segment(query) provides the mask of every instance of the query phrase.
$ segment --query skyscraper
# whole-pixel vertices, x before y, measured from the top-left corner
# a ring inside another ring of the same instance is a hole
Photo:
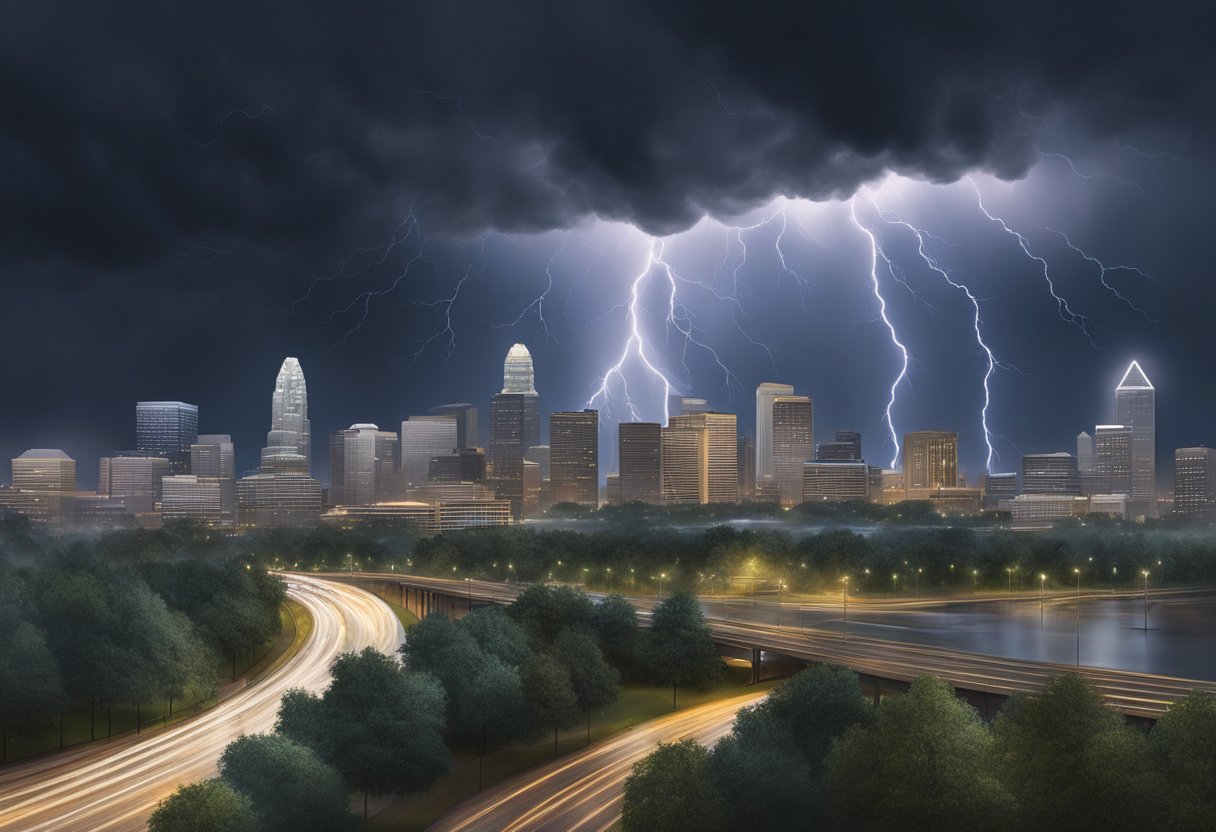
[[[479,437],[479,417],[478,408],[468,403],[453,403],[430,408],[430,414],[440,416],[453,416],[457,423],[457,448],[474,448],[481,447]]]
[[[695,445],[695,478],[698,503],[733,503],[738,501],[737,430],[737,417],[733,414],[704,412],[677,416],[670,419],[668,431],[691,431]],[[664,488],[667,493],[668,440],[665,436],[663,445]],[[672,464],[687,465],[687,460],[681,456],[672,458]],[[678,453],[683,453],[686,437],[681,436],[676,444],[680,446]],[[681,471],[678,477],[687,479],[687,472]],[[673,445],[673,454],[678,452]]]
[[[517,343],[511,347],[504,363],[504,383],[502,391],[491,398],[489,463],[497,496],[511,502],[513,515],[517,520],[522,520],[524,507],[523,469],[524,455],[528,448],[540,444],[539,398],[535,389],[532,359],[526,347]]]
[[[311,471],[311,429],[308,417],[307,388],[303,372],[297,358],[287,356],[281,365],[272,396],[272,424],[267,436],[267,446],[261,451],[261,473],[309,475]]]
[[[236,525],[236,502],[234,445],[229,435],[200,435],[196,444],[191,447],[191,471],[197,482],[193,484],[183,481],[175,483],[172,492],[176,502],[166,499],[167,507],[162,510],[162,515],[168,519],[176,510],[184,512],[197,511],[204,513],[199,517],[209,524],[227,528]],[[218,491],[221,504],[218,518],[209,515],[212,493]],[[205,503],[205,509],[199,506]]]
[[[1133,360],[1116,389],[1115,398],[1115,421],[1131,429],[1131,489],[1128,510],[1129,516],[1155,517],[1157,513],[1156,500],[1155,434],[1155,390],[1137,362]]]
[[[918,431],[905,434],[903,451],[905,494],[905,499],[927,499],[933,491],[943,488],[956,488],[958,483],[958,433],[948,431]]]
[[[401,458],[402,480],[406,488],[422,486],[429,481],[430,460],[434,457],[450,453],[460,447],[459,420],[455,414],[412,416],[401,423]]]
[[[1078,473],[1083,476],[1092,473],[1094,462],[1094,441],[1092,436],[1087,432],[1083,431],[1076,437],[1076,453]]]
[[[569,502],[597,507],[599,499],[598,411],[586,409],[579,412],[554,412],[550,417],[551,478],[553,503]]]
[[[345,505],[369,505],[379,502],[386,502],[398,497],[396,469],[397,434],[389,431],[381,431],[376,424],[358,423],[345,430],[343,440],[343,465],[344,469],[343,498]]]
[[[191,473],[201,477],[235,479],[235,466],[234,445],[230,435],[199,435],[197,441],[190,449],[190,467]]]
[[[737,455],[739,475],[739,487],[740,499],[745,500],[754,498],[756,490],[755,468],[756,458],[754,442],[751,437],[745,435],[738,438],[738,451]]]
[[[198,405],[175,401],[148,401],[136,403],[136,449],[146,456],[159,456],[169,460],[171,473],[189,473],[190,457],[190,447],[198,441]]]
[[[162,516],[165,521],[178,520],[194,520],[215,528],[232,528],[236,526],[235,502],[235,482],[230,478],[204,477],[193,474],[164,477],[162,481]]]
[[[1174,513],[1206,520],[1216,519],[1216,449],[1206,447],[1176,448],[1174,458]]]
[[[1066,452],[1025,454],[1022,460],[1022,493],[1030,495],[1042,494],[1080,495],[1082,492],[1076,457]]]
[[[774,475],[772,404],[774,399],[780,396],[791,396],[795,393],[792,385],[769,382],[763,382],[756,388],[756,479],[758,484],[765,479],[771,479]]]
[[[833,441],[819,443],[816,452],[816,461],[862,461],[861,434],[855,431],[846,430],[838,431],[834,433]]]
[[[1095,429],[1094,444],[1095,449],[1093,470],[1088,479],[1087,491],[1091,494],[1100,493],[1129,495],[1129,502],[1132,489],[1132,453],[1133,433],[1131,429],[1123,425],[1097,425]]]
[[[129,513],[141,519],[145,524],[149,522],[145,518],[154,514],[157,503],[161,501],[163,492],[163,478],[171,474],[171,462],[164,457],[154,456],[116,456],[103,458],[99,462],[98,493],[105,496],[121,499]],[[155,517],[150,522],[155,523]]]
[[[804,464],[814,459],[813,424],[813,401],[807,396],[777,396],[772,399],[773,476],[783,505],[802,503]]]
[[[662,502],[662,428],[658,423],[646,422],[623,422],[618,425],[618,447],[620,499],[622,503],[633,502],[656,503]]]
[[[31,449],[12,459],[12,485],[14,489],[37,492],[71,493],[75,491],[77,486],[77,472],[75,460],[60,449]]]
[[[669,505],[701,504],[708,501],[705,486],[702,448],[704,448],[703,431],[691,426],[668,425],[661,430],[663,501]]]

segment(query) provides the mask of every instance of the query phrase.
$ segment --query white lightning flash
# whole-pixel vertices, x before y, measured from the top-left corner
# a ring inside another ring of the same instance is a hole
[[[1098,268],[1100,281],[1103,287],[1150,323],[1159,324],[1160,321],[1152,317],[1142,308],[1137,305],[1129,298],[1108,282],[1106,278],[1108,273],[1122,271],[1130,272],[1155,283],[1156,279],[1149,273],[1135,266],[1119,264],[1108,266],[1100,260],[1074,244],[1067,234],[1054,228],[1046,227],[1045,230],[1055,234],[1063,239],[1067,247]]]
[[[873,293],[878,302],[880,316],[901,356],[901,368],[891,385],[888,400],[884,413],[886,422],[894,447],[894,453],[889,467],[897,468],[901,448],[893,420],[892,411],[895,404],[899,385],[904,382],[908,375],[909,355],[907,348],[899,339],[895,328],[887,313],[887,306],[877,274],[877,260],[881,257],[890,271],[891,262],[886,255],[873,232],[861,223],[856,214],[855,200],[851,198],[849,205],[852,222],[867,238],[870,244],[870,274]]]
[[[437,340],[446,339],[445,360],[450,357],[455,346],[456,335],[452,320],[452,310],[459,297],[464,284],[473,276],[484,270],[488,264],[485,255],[487,240],[492,232],[486,232],[480,237],[477,257],[469,263],[464,273],[456,283],[451,294],[447,297],[425,302],[416,302],[409,305],[424,307],[442,307],[444,315],[444,326],[424,339],[420,339],[418,348],[405,356],[400,356],[397,360],[408,358],[411,363],[417,361],[429,346]]]

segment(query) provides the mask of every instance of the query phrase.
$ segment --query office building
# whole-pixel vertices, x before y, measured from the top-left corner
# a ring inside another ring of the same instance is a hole
[[[862,461],[861,435],[859,432],[847,430],[842,431],[838,430],[834,434],[832,441],[818,443],[815,460],[827,462],[834,461]]]
[[[283,362],[278,373],[272,397],[272,409],[271,428],[267,434],[267,443],[261,454],[260,473],[305,476],[311,475],[311,427],[309,418],[306,381],[300,364],[295,357],[286,357]]]
[[[741,436],[738,441],[737,461],[739,473],[739,492],[741,500],[749,500],[754,498],[756,494],[755,463],[756,462],[754,442],[750,436]]]
[[[1087,432],[1083,431],[1076,437],[1076,448],[1077,466],[1079,475],[1083,477],[1091,473],[1094,465],[1094,441],[1092,436]]]
[[[316,525],[320,519],[322,508],[321,487],[319,482],[311,477],[287,474],[256,474],[239,479],[236,484],[238,509],[238,524],[241,529],[281,527],[303,527]]]
[[[774,477],[773,432],[772,405],[775,398],[782,396],[794,396],[794,389],[792,385],[770,382],[760,383],[756,390],[756,479],[758,484]]]
[[[320,518],[327,523],[347,527],[369,522],[409,523],[423,533],[433,534],[470,528],[510,525],[512,518],[508,501],[492,499],[474,499],[433,502],[397,501],[365,506],[339,506],[328,511]]]
[[[553,503],[571,502],[582,505],[597,506],[599,501],[598,410],[587,409],[577,412],[556,412],[550,415],[551,483]]]
[[[60,449],[31,449],[12,459],[12,489],[34,492],[65,493],[75,492],[77,485],[76,461]]]
[[[480,447],[479,430],[479,415],[478,408],[468,403],[453,403],[430,408],[430,414],[438,416],[451,416],[456,419],[457,427],[457,448],[463,449]]]
[[[486,480],[486,459],[484,451],[480,448],[459,448],[451,452],[432,457],[429,463],[428,483],[458,483],[462,482],[484,484]]]
[[[1115,493],[1132,495],[1132,429],[1122,425],[1099,425],[1095,427],[1094,444],[1094,462],[1093,469],[1085,484],[1087,493]]]
[[[526,347],[518,343],[512,346],[504,362],[504,384],[501,392],[491,398],[490,421],[489,467],[496,492],[500,498],[511,502],[513,516],[520,520],[524,515],[523,466],[527,449],[540,444],[539,398],[535,389],[532,359]]]
[[[345,468],[345,431],[339,430],[330,433],[329,440],[330,475],[330,486],[328,492],[328,505],[342,505],[346,502],[344,498]]]
[[[665,501],[678,503],[734,503],[738,501],[737,420],[734,414],[706,412],[672,417],[663,435],[662,460]]]
[[[401,423],[400,443],[402,480],[405,488],[417,487],[425,484],[429,480],[431,459],[438,456],[450,454],[460,446],[459,423],[455,415],[439,415],[412,416]]]
[[[958,466],[958,433],[950,431],[918,431],[905,434],[903,451],[905,499],[928,499],[931,492],[943,488],[957,488],[959,471]]]
[[[102,458],[99,462],[98,494],[121,500],[130,514],[135,515],[142,525],[156,525],[155,515],[162,497],[162,480],[172,472],[172,462],[164,457],[156,456],[115,456]]]
[[[199,435],[197,441],[190,449],[190,472],[198,476],[209,478],[235,479],[235,463],[234,444],[230,435],[216,435]]]
[[[396,433],[379,429],[377,425],[369,423],[356,423],[343,433],[343,500],[345,505],[369,505],[379,502],[387,502],[397,498],[400,492],[396,470],[396,462],[398,438]]]
[[[662,502],[662,427],[656,422],[623,422],[618,425],[618,449],[620,502],[625,503],[634,502],[657,503]]]
[[[165,476],[162,481],[161,515],[164,521],[179,520],[190,520],[200,522],[210,527],[223,529],[234,528],[236,524],[236,512],[235,481],[231,478],[206,477],[190,474]]]
[[[524,457],[526,461],[536,463],[539,467],[539,472],[542,482],[551,480],[551,466],[552,454],[550,445],[534,445],[526,449]]]
[[[1216,519],[1216,449],[1206,447],[1176,448],[1174,455],[1174,513],[1181,515],[1186,515],[1194,519],[1211,520]]]
[[[1156,500],[1155,429],[1155,390],[1137,362],[1133,360],[1116,389],[1115,398],[1115,421],[1131,430],[1130,471],[1131,487],[1128,514],[1134,517],[1155,517],[1157,513]]]
[[[1011,472],[985,475],[982,479],[983,505],[985,509],[1000,509],[1002,503],[1013,499],[1018,493],[1018,474]]]
[[[198,440],[198,405],[175,401],[148,401],[136,403],[136,450],[143,455],[164,457],[170,461],[170,473],[189,473],[190,449]]]
[[[772,399],[773,478],[777,485],[780,500],[783,505],[793,505],[802,502],[805,463],[814,459],[813,425],[813,401],[807,396],[777,396]]]
[[[1049,453],[1025,454],[1022,460],[1022,486],[1021,490],[1023,494],[1057,494],[1080,495],[1082,491],[1078,468],[1078,459],[1068,452]]]
[[[866,502],[870,500],[871,489],[874,479],[871,474],[870,466],[861,461],[809,461],[803,463],[803,477],[801,501],[809,503],[822,502]]]
[[[707,502],[707,495],[704,488],[702,457],[702,431],[692,427],[669,426],[661,430],[661,441],[663,500],[668,505],[693,505]]]

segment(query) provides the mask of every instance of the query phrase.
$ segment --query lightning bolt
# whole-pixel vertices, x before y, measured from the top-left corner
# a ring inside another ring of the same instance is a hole
[[[416,302],[410,305],[420,307],[439,307],[443,309],[444,326],[424,339],[420,339],[418,348],[405,356],[400,356],[397,360],[408,358],[411,363],[416,362],[430,345],[438,340],[446,338],[445,361],[450,357],[455,346],[456,335],[452,320],[452,310],[460,295],[462,288],[469,279],[486,269],[487,261],[485,256],[487,240],[492,232],[486,232],[480,236],[477,257],[469,263],[464,273],[456,283],[450,296],[430,301]]]
[[[1071,158],[1064,154],[1056,152],[1045,152],[1037,149],[1038,154],[1043,158],[1062,160],[1066,165],[1072,174],[1079,178],[1086,180],[1108,179],[1120,185],[1133,189],[1146,199],[1153,199],[1137,182],[1122,178],[1108,171],[1099,171],[1091,173],[1082,172]]]
[[[991,474],[993,460],[996,455],[993,444],[994,437],[988,425],[988,413],[991,402],[991,381],[998,366],[1002,366],[983,337],[980,302],[966,284],[953,279],[949,271],[941,266],[938,260],[926,250],[925,241],[927,237],[933,237],[929,233],[904,221],[893,213],[881,211],[875,203],[875,210],[885,223],[901,226],[912,232],[918,242],[917,253],[927,266],[942,277],[949,284],[964,293],[973,308],[973,325],[976,341],[986,359],[986,368],[982,382],[984,400],[981,412],[981,424],[987,451],[986,464],[986,472]],[[889,220],[888,215],[895,218]]]
[[[554,286],[554,278],[552,272],[552,266],[557,257],[564,251],[569,240],[569,231],[563,237],[562,242],[549,258],[545,267],[545,273],[547,280],[545,288],[526,306],[522,309],[515,319],[509,322],[498,324],[492,324],[492,328],[505,328],[518,326],[530,312],[535,311],[538,327],[543,330],[546,341],[558,342],[557,338],[552,334],[544,314],[544,303]]]
[[[1098,268],[1100,281],[1103,287],[1150,323],[1159,324],[1158,320],[1149,316],[1145,310],[1137,305],[1129,298],[1108,282],[1106,278],[1108,273],[1122,271],[1130,272],[1155,283],[1156,279],[1149,273],[1135,266],[1125,265],[1120,264],[1108,266],[1096,257],[1088,253],[1073,243],[1067,234],[1054,228],[1048,227],[1044,229],[1062,238],[1067,247]]]
[[[280,116],[279,112],[269,104],[263,104],[259,109],[252,111],[241,108],[231,110],[220,115],[210,124],[205,126],[205,132],[211,135],[206,140],[200,141],[186,128],[179,123],[172,112],[156,110],[156,114],[168,119],[187,139],[197,147],[203,148],[212,144],[218,139],[221,125],[234,118],[241,118],[251,121],[256,121],[268,115],[276,117]]]
[[[593,408],[598,399],[608,405],[610,397],[609,383],[615,375],[621,382],[625,403],[629,410],[633,421],[640,421],[640,414],[629,393],[628,382],[623,367],[631,354],[635,354],[645,367],[663,385],[663,425],[668,423],[668,398],[674,388],[670,380],[652,362],[647,353],[646,342],[641,330],[639,310],[640,302],[640,287],[653,270],[658,259],[662,255],[663,241],[653,239],[648,249],[646,263],[632,281],[629,301],[626,307],[629,333],[619,358],[602,376],[599,386],[588,400],[586,408]]]
[[[984,204],[981,192],[971,176],[965,178],[975,193],[979,209],[990,221],[999,225],[1006,233],[1014,238],[1025,255],[1040,266],[1051,296],[1056,302],[1060,318],[1081,330],[1091,345],[1098,349],[1089,330],[1090,319],[1073,311],[1066,300],[1057,293],[1047,261],[1030,250],[1028,240],[1024,235],[1010,227],[1003,219],[990,213]]]
[[[902,358],[900,370],[891,385],[888,399],[884,413],[886,422],[894,448],[894,452],[889,468],[897,468],[900,452],[899,440],[893,421],[892,411],[896,401],[898,387],[908,376],[909,353],[905,345],[900,341],[895,328],[887,313],[887,306],[878,277],[878,261],[880,256],[890,271],[892,265],[882,248],[875,234],[860,222],[856,212],[855,199],[850,199],[849,204],[850,215],[853,223],[868,239],[870,246],[870,275],[873,293],[879,305],[880,316],[888,331],[892,342],[898,350]]]
[[[692,344],[700,348],[710,355],[724,376],[724,388],[729,390],[732,385],[742,387],[733,373],[724,363],[715,349],[697,337],[694,333],[695,320],[690,311],[678,299],[677,281],[683,280],[664,257],[664,247],[660,241],[657,255],[652,256],[653,263],[662,267],[669,283],[668,307],[665,324],[676,329],[684,338],[684,348],[681,362],[691,377],[691,372],[687,364],[687,355],[688,345]],[[740,328],[747,340],[766,350],[772,360],[772,352],[767,346],[756,341]]]

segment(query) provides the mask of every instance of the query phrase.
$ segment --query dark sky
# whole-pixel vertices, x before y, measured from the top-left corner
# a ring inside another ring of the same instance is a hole
[[[69,3],[10,2],[0,36],[0,459],[34,446],[62,447],[79,460],[82,484],[93,483],[97,455],[133,445],[135,400],[179,398],[200,404],[202,431],[234,434],[241,469],[253,466],[267,426],[274,375],[284,354],[300,357],[309,383],[314,434],[369,419],[386,427],[444,400],[485,401],[500,386],[502,357],[515,339],[533,349],[544,409],[582,408],[627,345],[630,289],[658,235],[678,292],[675,322],[664,324],[671,284],[660,264],[638,283],[637,323],[650,361],[678,387],[737,411],[750,432],[758,381],[787,380],[815,398],[817,439],[845,426],[863,430],[869,461],[886,465],[893,451],[883,412],[900,361],[870,284],[868,237],[851,221],[850,203],[897,269],[877,271],[889,318],[913,359],[892,411],[895,429],[958,428],[967,472],[982,473],[987,452],[980,421],[985,363],[966,296],[927,267],[904,220],[930,233],[925,249],[978,299],[982,335],[1002,365],[992,377],[989,422],[999,470],[1016,469],[1019,452],[1069,449],[1076,432],[1112,418],[1111,391],[1129,360],[1139,358],[1158,389],[1158,448],[1216,443],[1210,244],[1216,64],[1210,53],[1216,13],[1203,3],[866,4],[567,2],[500,3]],[[622,367],[643,418],[660,416],[657,381],[633,352]],[[1065,322],[1039,262],[978,209],[977,188],[988,210],[1019,232],[1077,318]],[[611,420],[628,415],[619,376],[611,381]]]

